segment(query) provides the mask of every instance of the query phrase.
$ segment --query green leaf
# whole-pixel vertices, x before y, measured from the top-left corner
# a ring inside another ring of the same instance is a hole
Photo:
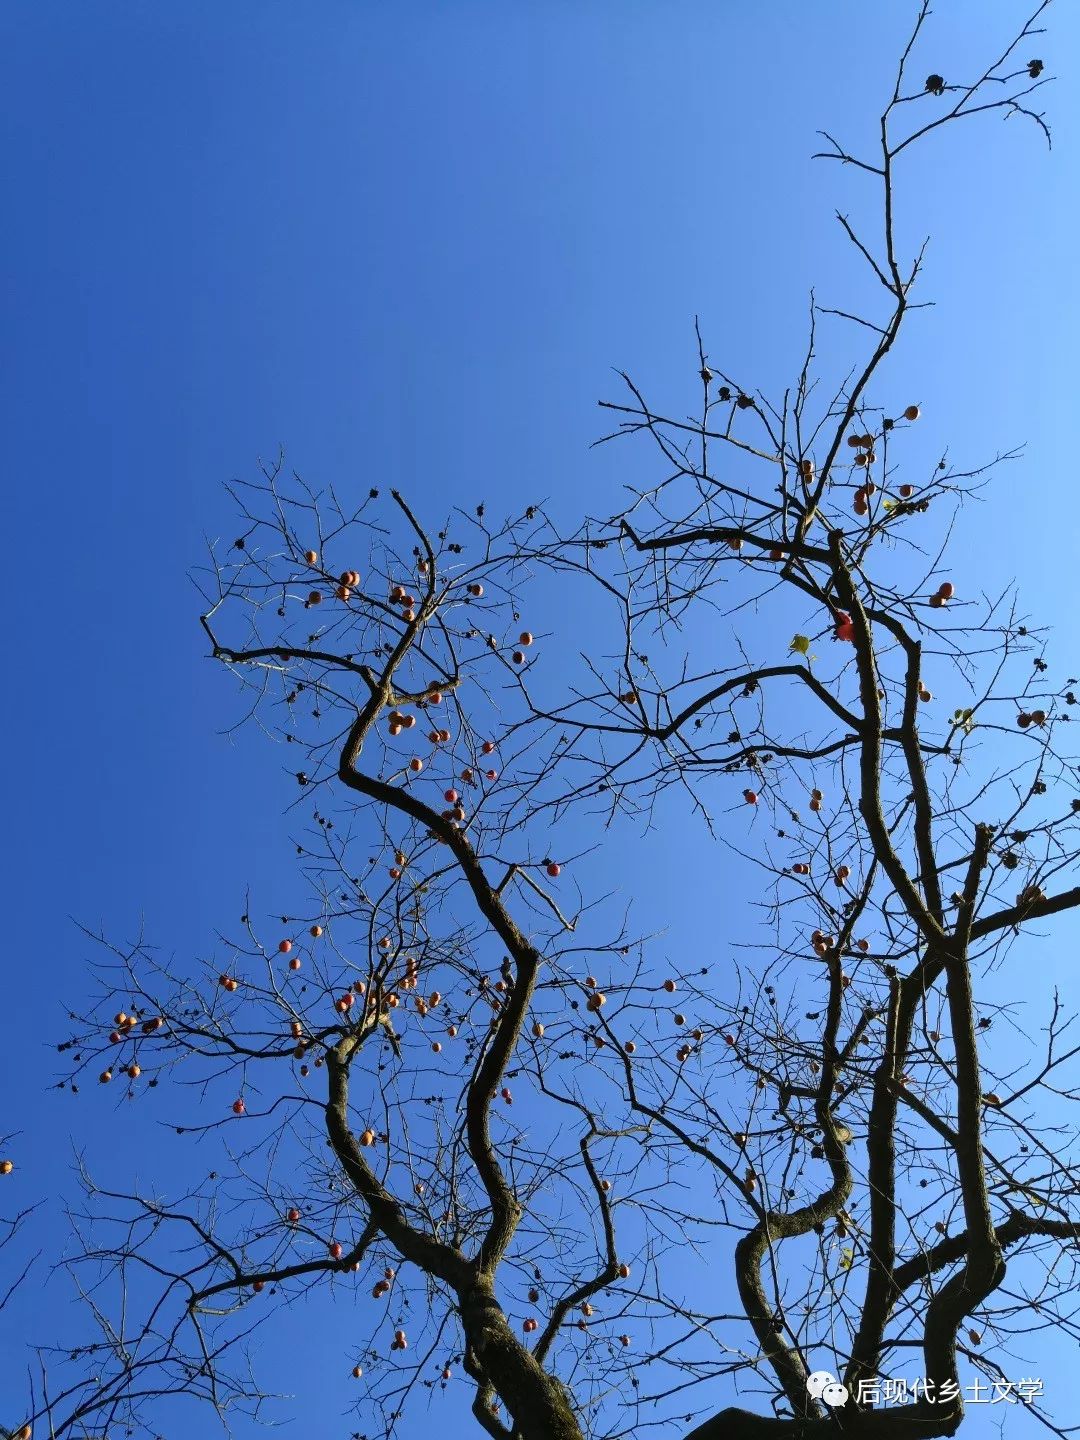
[[[845,1272],[852,1267],[854,1260],[854,1251],[850,1248],[845,1248],[840,1253],[840,1269]]]
[[[810,638],[804,635],[796,634],[791,640],[789,648],[791,652],[807,657],[809,659],[816,658],[810,655]]]

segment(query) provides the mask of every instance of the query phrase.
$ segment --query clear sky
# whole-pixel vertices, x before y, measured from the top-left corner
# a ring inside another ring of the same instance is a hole
[[[294,797],[278,758],[248,735],[235,742],[218,733],[235,712],[230,684],[207,660],[187,571],[232,520],[220,485],[286,444],[290,464],[320,483],[398,485],[420,510],[547,497],[559,517],[617,504],[620,457],[587,449],[604,427],[595,400],[616,396],[615,365],[677,401],[694,362],[692,320],[699,313],[710,351],[768,390],[791,379],[801,354],[809,288],[842,305],[853,273],[831,213],[855,203],[852,174],[810,160],[818,128],[870,137],[897,43],[915,8],[906,1],[575,0],[386,4],[352,0],[8,0],[0,9],[0,114],[4,153],[2,426],[6,475],[8,674],[7,1042],[0,1052],[1,1131],[17,1128],[21,1196],[70,1194],[74,1143],[97,1174],[158,1173],[145,1160],[158,1135],[149,1113],[49,1092],[66,999],[83,991],[85,950],[72,921],[128,934],[140,926],[169,953],[206,953],[251,882],[269,913],[289,871],[283,807]],[[1076,666],[1075,337],[1080,330],[1075,249],[1080,142],[1080,9],[1060,0],[1039,50],[1061,82],[1044,92],[1056,148],[1013,121],[954,130],[910,174],[916,230],[933,234],[924,289],[938,304],[915,318],[889,378],[924,406],[928,443],[977,462],[1027,441],[1027,451],[966,516],[965,563],[987,591],[1017,575],[1030,613],[1061,630],[1061,655]],[[347,1435],[348,1384],[335,1318],[311,1307],[265,1343],[296,1362],[298,1398],[282,1434]],[[734,901],[693,839],[683,852],[637,859],[644,920],[699,933]],[[934,68],[954,74],[1022,14],[1013,0],[941,0]],[[0,1396],[17,1381],[16,1336],[52,1339],[67,1302],[61,1285],[31,1291],[0,1327]],[[1059,1415],[1077,1411],[1076,1367],[1043,1351]],[[446,1440],[475,1434],[452,1397],[438,1413]],[[55,1208],[38,1236],[48,1258],[67,1242]],[[574,624],[550,592],[548,623],[574,645]],[[661,904],[673,884],[689,898],[675,923]],[[432,1423],[420,1408],[400,1437],[420,1440]]]

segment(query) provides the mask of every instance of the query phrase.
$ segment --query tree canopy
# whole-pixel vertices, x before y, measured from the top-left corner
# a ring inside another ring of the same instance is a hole
[[[281,1379],[260,1374],[255,1339],[267,1316],[316,1297],[343,1312],[341,1358],[358,1382],[354,1434],[389,1436],[419,1398],[466,1376],[478,1431],[505,1440],[595,1440],[652,1433],[684,1439],[949,1436],[963,1424],[966,1373],[1004,1382],[1010,1336],[1052,1326],[1074,1334],[1078,1209],[1074,1019],[1066,997],[1044,994],[1027,1065],[1002,1064],[985,978],[1080,903],[1080,790],[1070,724],[1079,686],[1012,593],[979,594],[963,561],[964,508],[1011,455],[912,466],[909,437],[934,398],[891,393],[887,361],[920,294],[923,252],[898,238],[919,213],[902,180],[910,150],[946,143],[952,126],[1011,118],[1044,142],[1041,4],[1003,50],[963,79],[919,71],[932,25],[922,4],[870,143],[823,137],[823,178],[872,195],[874,223],[837,219],[870,305],[809,305],[806,345],[782,394],[766,395],[697,327],[684,412],[656,406],[632,375],[603,404],[604,444],[646,448],[650,477],[567,525],[501,478],[496,499],[425,518],[395,486],[314,486],[279,460],[230,487],[237,527],[197,572],[207,651],[239,687],[246,728],[282,741],[295,782],[299,907],[269,927],[250,905],[204,962],[95,932],[96,993],[72,998],[72,1031],[60,1044],[66,1086],[176,1086],[180,1139],[215,1143],[218,1166],[183,1194],[123,1193],[87,1172],[76,1271],[95,1332],[65,1351],[62,1378],[32,1387],[24,1422],[56,1437],[154,1430],[155,1403],[181,1393],[219,1414],[269,1415]],[[754,948],[731,954],[720,925],[687,954],[638,929],[633,904],[589,888],[589,852],[623,835],[670,848],[687,825],[756,878]],[[607,638],[571,665],[539,663],[551,643],[530,598],[552,576]],[[855,367],[833,374],[824,327],[843,327],[861,348]],[[915,1352],[926,1384],[906,1405],[887,1398]],[[670,1285],[665,1260],[678,1249],[701,1259],[695,1285]],[[738,1310],[718,1307],[718,1273],[733,1277]],[[1023,1401],[1064,1434],[1036,1393]]]

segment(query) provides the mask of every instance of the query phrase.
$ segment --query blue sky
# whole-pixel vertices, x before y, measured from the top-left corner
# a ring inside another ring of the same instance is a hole
[[[852,268],[831,212],[859,205],[851,174],[810,159],[817,129],[867,136],[912,4],[638,3],[417,4],[8,0],[0,15],[6,214],[2,239],[7,370],[1,398],[8,500],[10,890],[5,993],[14,1023],[0,1059],[6,1128],[19,1128],[23,1194],[61,1193],[70,1183],[71,1133],[95,1168],[145,1153],[154,1129],[132,1111],[48,1093],[64,1001],[83,986],[85,951],[71,921],[147,934],[176,955],[206,950],[251,881],[267,899],[288,880],[287,777],[264,747],[218,734],[233,713],[229,685],[206,660],[188,570],[232,520],[220,485],[286,444],[290,465],[341,486],[398,485],[420,509],[547,498],[558,516],[615,506],[623,456],[587,448],[604,427],[595,400],[617,396],[612,367],[625,367],[662,399],[680,403],[698,313],[711,351],[767,390],[789,380],[803,343],[808,288],[839,304],[852,294]],[[957,129],[904,177],[921,231],[933,234],[924,287],[938,305],[916,316],[889,378],[925,406],[926,444],[978,461],[1027,441],[1026,453],[966,517],[965,559],[987,591],[1017,575],[1030,613],[1061,631],[1061,651],[1075,667],[1074,339],[1080,318],[1073,252],[1080,129],[1080,12],[1062,2],[1040,47],[1060,83],[1045,93],[1056,149],[1014,121]],[[934,22],[936,67],[948,76],[1021,13],[1014,4],[951,0]],[[714,872],[701,856],[651,856],[647,878],[703,896],[680,923],[708,923]],[[347,1387],[336,1358],[295,1408],[337,1435]],[[322,1368],[327,1322],[314,1317],[282,1341],[308,1382]],[[31,1295],[16,1328],[48,1336],[60,1300]],[[474,1432],[449,1406],[448,1440]],[[574,630],[549,593],[550,626]],[[420,1413],[401,1433],[413,1440],[430,1424]]]

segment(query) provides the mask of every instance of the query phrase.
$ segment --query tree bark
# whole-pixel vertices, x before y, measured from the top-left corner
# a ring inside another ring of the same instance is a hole
[[[524,1440],[583,1440],[583,1435],[566,1392],[558,1380],[543,1369],[526,1346],[521,1344],[511,1329],[496,1299],[489,1281],[482,1277],[460,1296],[460,1312],[468,1345],[479,1367],[510,1413],[514,1424],[514,1434]]]

